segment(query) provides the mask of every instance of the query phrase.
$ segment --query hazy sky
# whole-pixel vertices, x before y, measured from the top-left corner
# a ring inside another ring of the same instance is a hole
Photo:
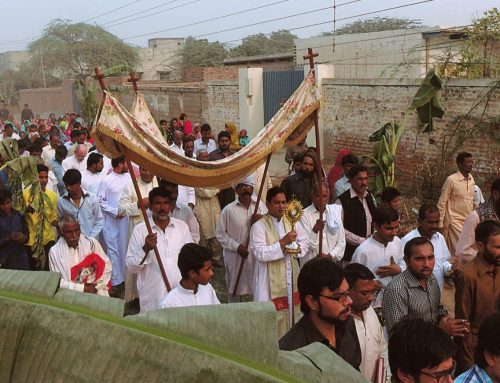
[[[53,19],[66,19],[76,22],[84,21],[102,26],[128,43],[146,47],[148,38],[163,37],[181,37],[192,36],[225,43],[238,44],[236,40],[251,34],[268,33],[280,29],[292,29],[292,32],[300,37],[309,37],[332,29],[333,11],[333,0],[134,0],[14,0],[8,1],[2,0],[2,33],[0,37],[0,52],[11,50],[24,50],[30,41],[40,36],[45,26]],[[410,6],[347,19],[353,16],[418,2],[423,0],[336,0],[337,8],[337,27],[359,18],[367,18],[376,16],[403,17],[422,20],[425,25],[457,26],[469,24],[472,18],[499,4],[499,0],[434,0]],[[319,11],[291,17],[290,16],[315,10]],[[223,17],[238,12],[243,12],[234,16]],[[285,17],[285,19],[266,22],[270,20]],[[221,19],[203,22],[217,17]],[[261,9],[246,11],[257,7]]]

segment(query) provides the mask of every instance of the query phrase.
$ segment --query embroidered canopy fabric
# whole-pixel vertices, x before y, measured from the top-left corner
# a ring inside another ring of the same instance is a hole
[[[137,95],[130,114],[109,92],[105,92],[103,104],[94,126],[92,134],[100,151],[113,158],[125,154],[133,161],[161,178],[183,185],[197,187],[224,187],[248,175],[264,162],[269,154],[276,151],[286,144],[295,144],[304,138],[314,124],[314,112],[319,109],[321,96],[313,75],[310,73],[285,104],[249,144],[236,153],[224,159],[210,162],[203,162],[181,156],[170,149],[154,120],[141,94]]]

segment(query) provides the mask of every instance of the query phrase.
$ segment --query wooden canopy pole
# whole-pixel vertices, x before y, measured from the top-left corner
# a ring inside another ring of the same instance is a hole
[[[257,214],[260,201],[262,197],[263,190],[267,173],[272,155],[270,152],[267,157],[265,166],[257,198],[256,203],[254,210],[253,215]],[[241,257],[239,268],[237,275],[234,288],[232,294],[234,296],[236,295],[240,280],[244,264],[246,258]],[[248,249],[250,238],[250,227],[246,239],[245,244],[245,248]]]
[[[148,233],[149,234],[153,234],[152,228],[150,224],[148,215],[144,206],[140,190],[138,185],[137,180],[134,176],[133,167],[130,159],[128,155],[128,150],[123,144],[119,144],[120,149],[125,157],[128,168],[132,181],[138,200],[138,205],[140,209],[144,219]],[[171,289],[171,286],[168,280],[168,278],[161,259],[157,246],[154,246],[153,250],[157,261],[160,268],[161,274],[168,293]],[[104,82],[105,75],[101,73],[100,69],[96,66],[95,71],[96,76],[95,77],[99,82],[100,86],[103,91],[107,89]],[[138,91],[136,83],[138,79],[135,75],[131,73],[131,77],[130,81],[134,82],[133,83],[135,93]],[[147,254],[140,263],[142,264],[146,258]]]
[[[316,164],[316,168],[318,180],[318,191],[320,196],[319,209],[319,220],[323,220],[323,215],[325,207],[323,201],[323,185],[324,181],[323,174],[323,168],[321,159],[320,136],[317,109],[314,113],[315,136],[317,160]],[[317,52],[313,52],[313,48],[308,48],[308,54],[303,56],[304,60],[309,60],[309,65],[312,72],[313,77],[315,78],[315,68],[314,57],[317,57],[319,55]],[[319,244],[318,255],[322,254],[323,244],[323,229],[320,229],[318,235],[319,233]]]
[[[136,74],[135,72],[130,72],[130,76],[131,76],[127,81],[132,83],[133,87],[135,93],[138,93],[138,88],[137,83],[140,79]]]

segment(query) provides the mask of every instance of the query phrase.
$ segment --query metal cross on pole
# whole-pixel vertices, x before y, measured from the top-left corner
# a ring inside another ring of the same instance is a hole
[[[323,177],[323,168],[321,158],[320,135],[317,109],[314,113],[315,136],[316,148],[316,167],[318,182],[318,190],[320,198],[319,203],[319,220],[323,220],[323,214],[325,207],[323,201],[323,186],[324,182]],[[314,58],[319,55],[316,51],[314,53],[312,48],[308,48],[308,54],[303,56],[304,60],[309,60],[309,65],[312,72],[313,77],[316,78],[315,73],[315,67]],[[322,255],[323,241],[323,229],[321,228],[318,233],[319,237],[319,242],[318,255]]]
[[[138,205],[141,211],[147,228],[148,234],[153,234],[153,233],[146,210],[143,204],[143,200],[141,194],[137,181],[134,175],[133,167],[128,153],[128,149],[122,144],[118,144],[122,153],[125,157],[128,168],[132,181],[138,200]],[[168,278],[161,259],[157,246],[154,246],[153,250],[161,272],[161,274],[168,293],[171,289],[171,286],[168,280]],[[101,73],[100,69],[96,67],[95,72],[96,76],[95,77],[99,82],[101,88],[104,92],[106,88],[104,81],[105,75]],[[133,84],[135,92],[138,92],[137,85],[137,81],[138,79],[135,75],[135,73],[131,73],[131,80]],[[146,254],[141,263],[142,264],[148,255]],[[104,103],[104,97],[103,100]]]

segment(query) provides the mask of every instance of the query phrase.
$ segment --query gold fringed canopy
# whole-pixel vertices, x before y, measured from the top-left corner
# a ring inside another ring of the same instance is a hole
[[[161,178],[183,185],[195,187],[223,187],[250,174],[265,161],[268,154],[277,151],[286,144],[294,144],[303,139],[314,124],[314,112],[319,109],[321,97],[314,76],[310,73],[285,104],[249,144],[236,153],[222,160],[207,162],[202,162],[179,155],[170,149],[154,120],[141,94],[138,92],[130,114],[109,92],[105,92],[102,108],[96,120],[92,133],[99,150],[112,158],[125,154],[133,161]]]

